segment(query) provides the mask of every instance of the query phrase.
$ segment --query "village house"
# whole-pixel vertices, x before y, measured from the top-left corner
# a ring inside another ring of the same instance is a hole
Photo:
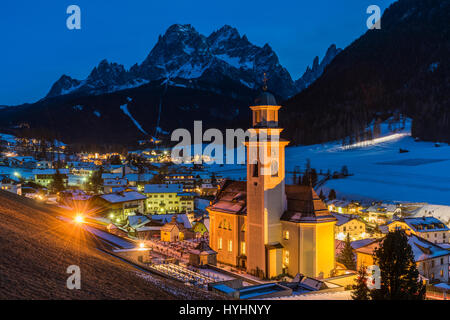
[[[122,227],[127,231],[129,236],[142,240],[156,239],[160,239],[161,231],[162,226],[163,228],[163,224],[159,221],[150,219],[146,216],[142,215],[132,215],[127,217],[127,223]]]
[[[112,179],[103,179],[103,191],[105,194],[118,192],[122,191],[127,187],[128,183],[127,179],[121,178],[116,178]]]
[[[156,214],[177,213],[182,212],[192,212],[194,209],[194,196],[190,193],[183,192],[183,186],[180,184],[149,184],[144,186],[144,193],[147,197],[146,210],[147,213]]]
[[[335,235],[336,239],[341,240],[345,240],[348,234],[352,241],[366,238],[368,236],[366,233],[366,224],[361,220],[359,216],[355,215],[348,215],[336,213],[331,213],[337,220],[335,230]]]
[[[7,191],[18,195],[22,195],[22,187],[21,183],[4,175],[0,175],[0,190]]]
[[[186,228],[185,224],[181,222],[177,221],[177,215],[173,215],[171,221],[165,224],[161,229],[161,241],[170,242],[174,242],[181,241],[189,239],[192,239],[194,234],[191,228]]]
[[[393,219],[394,215],[401,215],[401,207],[394,204],[383,204],[377,203],[365,209],[361,210],[361,213],[365,214],[367,222],[376,225],[376,224],[381,225],[386,223]]]
[[[414,234],[410,234],[408,237],[408,242],[412,249],[419,273],[424,277],[428,279],[432,282],[438,282],[449,283],[450,251],[443,248]],[[378,239],[366,245],[355,249],[355,251],[357,258],[357,268],[359,269],[362,265],[367,266],[374,265],[373,253],[383,239]]]
[[[164,176],[164,183],[169,184],[181,184],[183,187],[183,191],[187,192],[191,192],[195,191],[195,182],[194,175],[189,173],[177,173],[173,174],[169,174]]]
[[[125,192],[120,192],[101,195],[95,197],[95,203],[103,208],[102,212],[108,216],[112,221],[119,223],[124,223],[129,215],[134,215],[140,213],[144,213],[146,196],[138,192],[134,191],[123,191]]]
[[[390,222],[388,225],[389,231],[392,232],[399,229],[404,230],[408,235],[413,234],[418,236],[431,242],[438,243],[450,243],[450,230],[444,223],[437,219],[433,217],[418,217],[414,218],[404,218]]]

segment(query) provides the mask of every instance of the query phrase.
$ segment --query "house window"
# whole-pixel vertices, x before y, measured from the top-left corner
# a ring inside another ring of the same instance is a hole
[[[245,255],[246,253],[246,244],[243,240],[241,243],[241,254]]]
[[[223,246],[222,248],[223,243],[222,242],[222,238],[220,238],[222,237],[218,238],[218,249],[221,250],[222,250]]]
[[[289,240],[289,231],[285,231],[284,234],[284,240]]]
[[[441,268],[440,272],[440,276],[443,277],[444,276],[444,272]]]
[[[229,240],[228,245],[228,251],[231,252],[232,252],[232,240]]]

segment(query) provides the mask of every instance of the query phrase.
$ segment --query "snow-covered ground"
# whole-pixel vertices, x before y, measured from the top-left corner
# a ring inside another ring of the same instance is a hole
[[[381,200],[386,201],[423,202],[441,205],[450,205],[450,145],[440,143],[438,148],[433,142],[417,142],[409,135],[410,121],[407,121],[405,129],[390,134],[386,128],[387,124],[382,124],[382,139],[377,139],[371,143],[360,144],[348,149],[342,147],[340,142],[335,142],[319,145],[286,147],[286,168],[287,184],[292,182],[292,172],[297,165],[303,171],[308,158],[311,162],[311,166],[318,171],[322,170],[325,174],[328,170],[332,172],[341,170],[342,166],[347,165],[349,172],[353,175],[344,179],[337,179],[329,180],[323,187],[325,195],[329,189],[335,189],[339,198],[350,200]],[[246,179],[246,165],[219,165],[215,164],[207,167],[209,171],[213,171],[222,176],[233,179]],[[410,152],[400,153],[400,148]]]

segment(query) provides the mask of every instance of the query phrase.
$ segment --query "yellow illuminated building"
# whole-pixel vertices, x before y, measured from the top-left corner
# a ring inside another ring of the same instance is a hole
[[[285,273],[294,276],[299,273],[314,277],[329,277],[335,266],[334,231],[336,220],[311,187],[303,186],[285,186],[285,148],[289,142],[279,138],[283,129],[278,127],[278,111],[281,107],[277,105],[274,97],[267,91],[257,98],[255,105],[250,107],[253,113],[253,127],[249,129],[250,137],[247,143],[247,182],[226,181],[219,189],[215,199],[207,209],[210,215],[210,247],[218,252],[216,261],[238,267],[245,268],[247,272],[262,278],[273,278]]]

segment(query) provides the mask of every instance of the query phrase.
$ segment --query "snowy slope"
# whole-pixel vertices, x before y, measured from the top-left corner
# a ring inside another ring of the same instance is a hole
[[[358,146],[350,149],[343,149],[340,142],[332,142],[322,145],[286,147],[286,158],[287,184],[292,182],[292,172],[297,165],[303,170],[308,158],[311,162],[311,166],[319,172],[321,169],[325,173],[328,169],[332,172],[341,170],[342,166],[346,165],[353,176],[342,179],[329,180],[323,187],[325,195],[329,189],[335,189],[338,197],[350,200],[372,200],[418,202],[427,202],[433,204],[450,205],[450,146],[441,143],[439,147],[430,142],[417,142],[409,136],[410,122],[408,121],[404,130],[389,134],[385,124],[382,124],[383,139],[378,139],[378,143]],[[224,177],[235,179],[246,179],[246,166],[234,165],[212,165],[208,169]],[[400,153],[399,148],[408,150],[408,153]]]

